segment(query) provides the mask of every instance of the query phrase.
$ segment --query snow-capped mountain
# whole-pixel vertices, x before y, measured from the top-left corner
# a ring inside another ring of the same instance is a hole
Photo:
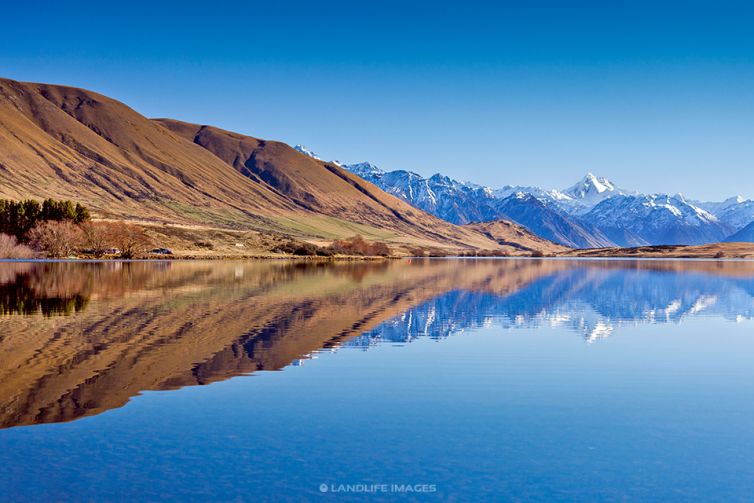
[[[611,197],[617,195],[629,195],[636,194],[619,188],[606,178],[596,176],[588,172],[584,178],[574,185],[559,193],[563,195],[558,199],[559,204],[567,206],[571,213],[578,214],[583,214],[591,210],[594,206]]]
[[[468,182],[463,182],[438,174],[426,178],[414,172],[402,170],[384,171],[368,162],[341,166],[415,206],[442,219],[458,225],[502,219],[512,220],[540,236],[560,244],[577,248],[671,244],[702,244],[721,241],[733,235],[754,221],[754,201],[737,197],[721,202],[702,202],[686,200],[682,195],[652,194],[648,195],[623,189],[608,179],[589,173],[574,185],[564,189],[550,189],[510,185],[495,189]],[[316,153],[298,144],[297,151],[318,159]]]
[[[316,153],[306,147],[302,145],[298,144],[299,145],[295,145],[294,149],[301,153],[313,158],[317,160],[322,160]]]
[[[572,219],[557,205],[552,203],[549,193],[540,189],[528,188],[523,191],[512,191],[510,187],[496,191],[467,182],[460,182],[439,174],[426,178],[412,172],[402,170],[385,172],[369,163],[343,166],[348,170],[373,183],[388,192],[427,212],[452,223],[461,225],[471,223],[497,220],[503,218],[514,221],[543,238],[571,247],[580,248],[609,246],[613,245],[599,230],[588,228]],[[532,196],[529,191],[535,192],[539,197]]]
[[[654,195],[618,195],[607,198],[590,210],[583,218],[587,222],[602,230],[612,241],[621,246],[638,246],[654,244],[700,244],[723,241],[734,229],[710,213],[690,203],[681,195],[670,196],[662,194]]]
[[[348,170],[394,195],[427,212],[452,223],[461,225],[467,223],[488,221],[500,218],[494,206],[498,201],[487,188],[472,184],[460,182],[438,174],[425,178],[413,172],[401,170],[385,172],[368,162],[343,166]]]
[[[747,201],[741,196],[739,195],[727,199],[721,202],[709,202],[695,201],[695,204],[700,207],[713,214],[732,208]]]
[[[556,189],[547,190],[539,187],[529,186],[520,186],[506,185],[501,188],[492,190],[492,194],[499,199],[505,199],[517,193],[521,193],[530,194],[546,204],[553,203],[559,206],[570,206],[574,200],[571,197]]]
[[[609,247],[613,244],[600,230],[584,224],[577,219],[571,217],[556,205],[546,203],[528,192],[517,192],[500,201],[495,207],[498,211],[498,218],[503,217],[522,225],[539,236],[561,244],[575,248]]]
[[[712,207],[722,215],[736,215],[727,219],[718,217],[680,195],[671,196],[662,194],[642,195],[622,189],[609,180],[588,174],[576,184],[563,190],[508,186],[495,190],[465,182],[459,182],[439,174],[428,178],[406,171],[385,172],[367,163],[345,167],[389,192],[426,211],[451,222],[461,224],[505,218],[522,225],[540,236],[566,246],[581,248],[616,246],[638,246],[662,244],[700,244],[721,241],[739,229],[751,202],[730,200]]]
[[[728,199],[720,203],[698,203],[697,205],[708,211],[730,226],[737,230],[741,230],[749,224],[754,221],[754,201],[745,199],[741,196],[737,196]]]
[[[492,192],[497,197],[503,199],[518,192],[528,193],[547,204],[552,203],[572,215],[579,215],[587,212],[603,200],[615,195],[632,195],[636,193],[619,188],[608,179],[595,176],[591,173],[587,173],[579,182],[563,190],[524,186],[515,186],[507,185]]]

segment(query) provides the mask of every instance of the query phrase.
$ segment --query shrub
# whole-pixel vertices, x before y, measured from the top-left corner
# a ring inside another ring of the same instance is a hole
[[[448,253],[445,251],[441,249],[437,248],[431,248],[428,253],[429,257],[436,258],[440,258],[447,257]]]
[[[83,243],[83,233],[79,227],[68,221],[47,221],[39,224],[32,229],[29,233],[29,240],[32,246],[37,250],[43,252],[49,257],[66,257],[71,255]]]
[[[424,257],[426,253],[425,249],[421,247],[413,247],[408,250],[409,255],[415,257]]]
[[[120,250],[121,257],[129,259],[134,258],[143,254],[152,246],[152,242],[141,227],[132,224],[118,223],[113,229],[110,239],[113,245]]]
[[[391,252],[390,248],[384,243],[368,243],[361,235],[357,235],[351,238],[334,241],[329,248],[331,252],[338,254],[355,255],[382,256],[389,256]]]
[[[280,244],[274,247],[271,251],[278,253],[290,254],[298,256],[331,256],[332,253],[329,249],[320,247],[313,244],[304,242],[288,241],[288,242]]]
[[[11,259],[16,259],[35,258],[35,253],[31,248],[18,242],[15,236],[4,234],[0,234],[0,258]]]
[[[724,258],[725,255],[723,251],[718,251],[714,256],[714,258],[721,259],[719,258]]]
[[[100,257],[104,255],[107,250],[114,247],[115,237],[118,233],[122,223],[108,222],[93,222],[87,221],[80,225],[82,233],[82,246],[90,253],[96,257]]]
[[[531,253],[531,257],[538,257],[540,258],[545,256],[543,251],[539,250],[533,250]]]

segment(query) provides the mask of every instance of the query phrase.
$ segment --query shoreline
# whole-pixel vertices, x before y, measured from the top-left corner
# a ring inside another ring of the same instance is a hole
[[[754,262],[754,256],[734,257],[690,256],[628,255],[588,255],[562,254],[557,255],[538,257],[528,256],[469,256],[459,255],[435,256],[347,257],[270,256],[191,257],[151,258],[132,259],[112,258],[0,258],[0,263],[129,263],[152,262],[156,263],[185,262],[215,262],[230,261],[234,262],[257,261],[280,261],[318,263],[369,263],[408,260],[512,260],[583,261],[629,261],[633,260],[644,261],[686,261],[709,262]]]

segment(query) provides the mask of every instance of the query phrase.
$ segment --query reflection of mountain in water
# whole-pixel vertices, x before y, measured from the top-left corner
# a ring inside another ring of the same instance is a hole
[[[495,324],[505,328],[537,328],[545,326],[560,326],[569,328],[591,342],[608,337],[620,325],[642,323],[679,323],[687,317],[700,315],[715,316],[732,321],[754,318],[754,279],[710,275],[696,272],[684,273],[644,270],[599,269],[587,266],[560,271],[535,281],[515,293],[501,296],[493,293],[455,290],[442,295],[410,310],[372,330],[347,342],[349,346],[366,347],[379,342],[406,343],[417,337],[442,338],[462,331]]]
[[[418,336],[440,337],[493,322],[508,327],[554,324],[569,326],[590,339],[606,335],[622,323],[676,321],[702,312],[732,320],[752,316],[754,263],[532,260],[423,260],[366,263],[218,262],[0,264],[0,288],[4,315],[0,315],[0,427],[67,421],[121,407],[143,390],[167,390],[210,383],[261,370],[279,370],[321,350],[350,344],[367,345],[378,339],[402,342]],[[59,311],[70,316],[46,316]]]

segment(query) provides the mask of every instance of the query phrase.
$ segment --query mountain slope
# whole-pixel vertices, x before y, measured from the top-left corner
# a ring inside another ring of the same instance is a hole
[[[571,218],[555,203],[545,204],[542,200],[550,202],[550,194],[540,190],[539,198],[527,192],[509,192],[514,188],[510,187],[496,191],[469,183],[460,182],[439,174],[426,178],[412,172],[400,170],[385,172],[367,162],[343,166],[348,170],[374,183],[384,190],[435,216],[456,224],[466,224],[478,222],[492,222],[502,219],[509,219],[521,225],[538,236],[564,246],[580,248],[609,246],[613,244],[600,231]]]
[[[499,215],[510,219],[520,224],[537,235],[563,245],[575,248],[594,248],[611,246],[612,242],[597,229],[585,226],[556,208],[546,204],[532,195],[519,192],[508,197],[499,202],[496,206]]]
[[[365,223],[418,238],[449,242],[457,246],[487,247],[490,243],[484,238],[466,229],[455,226],[425,213],[334,164],[321,161],[280,142],[261,140],[209,126],[204,126],[168,119],[155,119],[155,122],[210,152],[231,166],[241,175],[265,184],[304,210],[344,220]]]
[[[92,91],[63,86],[17,82],[0,78],[0,196],[13,199],[50,197],[72,199],[87,204],[96,216],[145,221],[234,228],[286,234],[304,239],[325,240],[364,234],[367,238],[408,245],[493,249],[499,245],[476,231],[452,225],[425,213],[337,166],[308,156],[281,142],[267,141],[214,128],[165,119],[150,120],[122,103]]]
[[[751,222],[750,224],[728,237],[723,241],[727,242],[754,242],[754,222]]]
[[[426,179],[417,173],[401,170],[385,172],[368,162],[343,166],[349,171],[375,184],[385,191],[398,197],[416,207],[449,222],[460,225],[469,223],[494,220],[501,217],[493,207],[496,200],[487,189],[471,184],[466,184],[438,174]]]
[[[713,214],[723,222],[738,230],[742,229],[752,222],[754,222],[754,201],[745,199],[740,196],[736,196],[719,203],[702,203],[698,205]]]
[[[408,171],[383,171],[368,163],[343,166],[374,183],[383,189],[434,215],[453,223],[487,222],[504,217],[524,226],[538,236],[570,247],[581,248],[675,244],[697,245],[719,241],[754,220],[754,202],[738,197],[719,203],[705,203],[689,201],[682,197],[662,194],[646,195],[621,189],[608,179],[598,177],[590,173],[571,187],[561,190],[546,190],[538,187],[506,186],[496,189],[454,180],[439,174],[426,178]]]
[[[641,196],[614,196],[601,202],[584,216],[584,220],[605,232],[610,239],[622,246],[639,246],[661,244],[669,245],[682,244],[694,245],[719,242],[731,233],[731,227],[721,222],[713,215],[693,205],[680,196],[660,195]]]
[[[186,141],[119,102],[93,92],[68,87],[0,80],[0,195],[13,198],[30,197],[66,197],[86,202],[96,212],[105,215],[157,218],[162,216],[179,221],[191,220],[183,206],[202,208],[209,220],[219,222],[234,220],[260,222],[258,215],[297,211],[294,204],[259,183],[252,183],[205,150]]]
[[[558,253],[567,251],[569,248],[558,244],[540,237],[532,233],[525,227],[510,221],[504,220],[493,221],[467,224],[466,227],[479,231],[491,239],[497,241],[500,245],[507,246],[523,251],[532,251],[537,250],[549,253]]]

